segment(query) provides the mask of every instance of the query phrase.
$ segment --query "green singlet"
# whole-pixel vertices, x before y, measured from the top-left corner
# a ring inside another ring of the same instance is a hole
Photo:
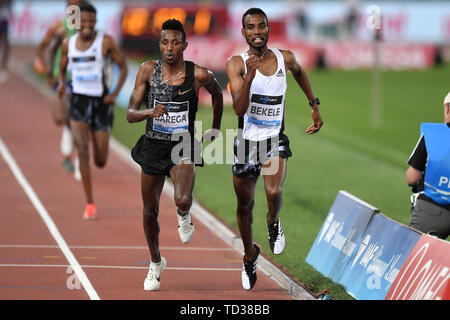
[[[55,56],[53,68],[53,76],[56,80],[58,78],[59,72],[60,63],[61,55],[61,44],[57,49]],[[66,38],[68,38],[75,34],[78,30],[74,28],[70,28],[67,24],[67,20],[63,19],[62,23],[64,28],[66,32]],[[70,72],[67,72],[67,74],[66,78],[70,80]]]

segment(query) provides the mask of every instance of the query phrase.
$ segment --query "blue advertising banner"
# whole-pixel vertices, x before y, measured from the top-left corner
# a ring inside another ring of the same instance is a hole
[[[420,233],[392,220],[380,213],[376,213],[372,218],[367,228],[358,242],[358,248],[353,253],[337,282],[343,284],[346,288],[347,292],[357,299],[362,300],[380,300],[384,299],[402,266],[420,237]]]
[[[365,230],[374,212],[379,210],[345,191],[339,191],[325,221],[322,226],[308,255],[306,261],[325,276],[337,281],[347,262],[353,254],[359,243],[358,241]]]

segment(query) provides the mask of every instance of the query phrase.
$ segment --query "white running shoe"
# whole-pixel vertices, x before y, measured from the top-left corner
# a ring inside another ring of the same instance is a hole
[[[245,259],[245,255],[244,254],[243,261],[243,266],[241,275],[242,285],[245,290],[251,290],[254,286],[257,280],[257,275],[256,270],[257,266],[257,262],[260,252],[260,250],[258,246],[254,245],[254,247],[256,251],[255,256],[254,256],[252,261],[248,261]]]
[[[190,242],[192,239],[194,235],[194,226],[189,212],[182,216],[180,216],[177,212],[178,223],[179,225],[178,230],[180,237],[181,241],[186,244]]]
[[[66,157],[71,155],[73,151],[73,140],[71,130],[67,127],[69,126],[64,126],[60,144],[61,153]]]
[[[160,263],[154,263],[150,261],[150,265],[148,273],[146,278],[144,282],[144,290],[150,291],[157,290],[160,288],[160,277],[163,270],[166,266],[166,259],[162,256],[161,259]]]
[[[285,245],[285,238],[283,229],[282,229],[280,220],[278,217],[277,221],[273,222],[268,228],[268,232],[269,244],[273,254],[277,255],[282,253],[284,249]]]
[[[8,72],[5,70],[0,70],[0,83],[5,83],[7,81],[8,77]]]
[[[79,167],[79,158],[77,158],[79,157],[75,158],[74,165],[74,176],[75,180],[80,181],[81,181],[82,177],[81,179],[81,173]]]

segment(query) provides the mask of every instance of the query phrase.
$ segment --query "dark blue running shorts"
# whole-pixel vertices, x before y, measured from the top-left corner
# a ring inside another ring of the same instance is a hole
[[[234,149],[235,161],[232,167],[233,175],[238,178],[243,178],[258,177],[261,173],[262,164],[268,161],[272,157],[278,156],[282,158],[286,159],[292,156],[292,153],[289,147],[289,140],[287,136],[282,133],[280,133],[278,137],[268,139],[260,141],[251,141],[243,139],[242,136],[237,136],[234,141]]]
[[[83,95],[73,93],[70,98],[69,117],[70,120],[88,123],[90,127],[93,131],[109,131],[112,129],[114,116],[113,113],[113,105],[105,105],[103,102],[103,97],[94,97]]]

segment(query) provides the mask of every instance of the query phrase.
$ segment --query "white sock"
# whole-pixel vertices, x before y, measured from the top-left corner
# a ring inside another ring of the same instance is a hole
[[[177,211],[177,215],[182,218],[184,219],[188,217],[187,216],[189,212],[190,211],[183,212],[181,213]]]
[[[60,147],[61,149],[61,153],[65,156],[69,156],[72,154],[73,150],[73,140],[71,131],[68,126],[64,126],[62,135]]]
[[[163,261],[161,261],[158,263],[156,263],[152,261],[150,261],[150,267],[157,270],[161,267],[161,262]]]

